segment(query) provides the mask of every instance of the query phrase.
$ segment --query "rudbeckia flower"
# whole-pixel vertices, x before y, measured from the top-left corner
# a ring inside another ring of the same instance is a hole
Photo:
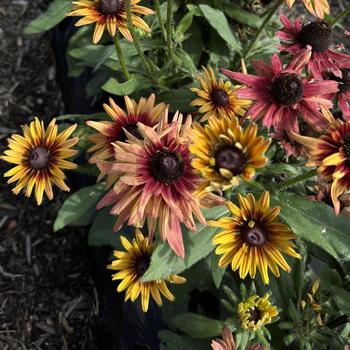
[[[309,12],[313,15],[319,18],[323,19],[325,15],[330,13],[330,7],[327,1],[328,0],[302,0],[302,1]],[[290,8],[294,5],[295,1],[296,0],[285,0],[286,4]]]
[[[174,301],[175,298],[168,288],[167,282],[179,284],[187,282],[184,278],[176,275],[171,275],[165,280],[159,280],[148,282],[142,282],[142,277],[147,270],[150,264],[151,256],[154,250],[154,246],[150,243],[149,238],[143,236],[141,230],[135,230],[135,237],[131,242],[122,235],[120,239],[125,251],[114,251],[115,260],[106,268],[119,271],[112,276],[112,280],[121,280],[116,291],[121,292],[126,290],[125,301],[130,299],[133,303],[137,298],[141,298],[141,304],[143,312],[148,312],[150,297],[156,302],[159,307],[163,305],[161,294],[170,301]]]
[[[215,227],[222,229],[213,239],[213,244],[219,245],[214,252],[218,255],[222,255],[219,261],[219,267],[224,267],[230,264],[233,271],[239,270],[240,278],[245,279],[248,274],[253,278],[255,278],[257,268],[259,269],[262,279],[265,284],[269,283],[268,269],[270,269],[276,277],[280,277],[279,267],[288,272],[292,270],[281,253],[300,259],[301,257],[294,249],[296,245],[292,242],[296,237],[292,231],[277,219],[280,211],[279,207],[270,208],[270,197],[269,192],[264,192],[261,197],[257,201],[251,193],[246,197],[238,194],[239,207],[228,200],[227,206],[232,216],[223,218],[216,221],[209,221],[209,225]]]
[[[292,137],[301,144],[305,146],[309,159],[305,166],[317,167],[317,173],[331,183],[331,196],[336,215],[340,213],[340,202],[338,197],[346,191],[350,189],[350,121],[335,120],[330,111],[324,109],[324,112],[330,122],[328,129],[324,134],[317,138],[303,136],[292,133]]]
[[[43,123],[37,118],[29,124],[22,127],[23,131],[23,136],[16,134],[12,135],[8,140],[8,145],[9,149],[5,151],[1,159],[17,165],[4,174],[5,177],[10,177],[8,184],[18,182],[12,191],[17,194],[23,189],[25,189],[25,196],[30,197],[35,186],[35,196],[38,206],[42,203],[44,191],[50,200],[54,199],[52,185],[57,185],[62,191],[70,191],[64,181],[66,177],[62,169],[74,169],[78,166],[66,160],[79,152],[71,148],[79,141],[77,137],[69,139],[77,125],[73,125],[58,134],[58,127],[54,118],[45,131]]]
[[[201,121],[205,121],[211,116],[217,116],[215,117],[226,116],[235,117],[244,115],[246,108],[252,103],[248,100],[244,100],[237,97],[236,90],[240,87],[233,87],[229,81],[224,81],[222,78],[218,79],[215,74],[212,68],[207,69],[203,67],[203,73],[197,75],[197,79],[200,84],[200,88],[191,88],[191,90],[197,94],[198,98],[191,102],[191,106],[199,106],[199,112],[204,114],[201,119]]]
[[[278,314],[276,306],[272,305],[269,299],[269,294],[265,294],[264,298],[257,295],[254,295],[243,301],[238,305],[238,314],[241,321],[241,326],[245,329],[250,329],[255,331],[261,328],[265,325],[270,323]]]
[[[341,110],[343,114],[343,118],[346,120],[350,120],[350,68],[344,68],[350,65],[350,64],[344,64],[346,63],[338,65],[340,70],[341,70],[342,76],[341,78],[334,76],[329,77],[340,83],[339,84],[339,91],[337,94],[338,106]],[[333,96],[331,97],[334,97],[334,93]]]
[[[255,170],[264,166],[268,160],[264,155],[271,141],[265,139],[261,136],[257,136],[257,126],[253,123],[249,124],[245,129],[240,126],[237,118],[224,117],[218,118],[214,117],[210,117],[208,124],[203,127],[198,123],[194,123],[193,129],[190,132],[190,138],[192,142],[190,146],[190,150],[192,155],[192,166],[208,183],[208,190],[222,189],[225,190],[233,186],[237,186],[242,178],[247,181],[251,180],[255,174]]]
[[[276,34],[281,40],[281,45],[279,46],[279,50],[291,53],[292,55],[296,55],[303,49],[309,45],[312,49],[312,54],[307,64],[308,69],[312,75],[317,80],[322,80],[325,73],[331,73],[340,78],[342,77],[342,73],[339,67],[341,64],[345,68],[350,68],[350,56],[331,47],[332,43],[332,29],[326,21],[317,20],[304,25],[301,19],[297,18],[293,24],[285,15],[281,15],[280,19],[284,27]]]
[[[321,130],[328,123],[320,111],[321,106],[331,108],[333,104],[330,100],[326,98],[328,94],[338,91],[338,83],[331,80],[327,80],[316,82],[308,80],[302,77],[301,73],[311,56],[311,48],[308,47],[299,51],[292,59],[284,69],[280,59],[275,53],[272,57],[270,66],[262,61],[254,61],[253,65],[258,75],[245,74],[222,69],[223,73],[230,78],[239,82],[247,86],[238,90],[237,93],[239,97],[251,99],[255,101],[251,107],[247,110],[246,115],[251,117],[254,121],[262,118],[263,125],[268,128],[272,126],[277,130],[291,130],[298,133],[298,115],[302,116],[303,120],[317,130]]]
[[[115,228],[116,232],[126,220],[129,225],[142,227],[147,218],[149,232],[151,237],[158,221],[160,238],[167,241],[177,255],[184,257],[185,253],[182,235],[181,222],[192,231],[196,231],[196,224],[193,217],[193,213],[200,223],[207,224],[200,208],[207,205],[210,198],[216,200],[216,196],[209,193],[196,195],[196,191],[200,188],[202,181],[192,168],[189,152],[189,143],[188,134],[191,124],[190,115],[182,126],[182,114],[176,113],[171,124],[167,123],[167,114],[155,129],[138,122],[139,129],[142,139],[137,138],[130,133],[126,132],[127,142],[118,141],[114,143],[114,160],[112,165],[108,164],[97,163],[101,171],[104,171],[107,175],[112,174],[119,178],[114,186],[98,204],[98,209],[113,204],[111,214],[118,216]]]
[[[73,8],[71,12],[66,15],[69,16],[76,16],[83,17],[74,25],[81,26],[96,23],[93,38],[93,43],[97,44],[100,40],[106,28],[112,38],[114,37],[118,30],[128,41],[133,41],[131,34],[127,26],[127,17],[125,5],[126,0],[79,0],[77,1],[73,1]],[[137,4],[142,0],[131,0],[132,21],[133,25],[149,33],[150,29],[146,22],[136,15],[138,14],[149,15],[155,13],[150,9]]]

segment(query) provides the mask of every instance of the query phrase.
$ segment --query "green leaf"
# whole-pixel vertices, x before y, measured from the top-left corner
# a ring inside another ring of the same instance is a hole
[[[120,83],[114,78],[110,78],[102,87],[103,90],[111,94],[122,96],[128,95],[131,94],[137,90],[139,91],[143,89],[147,88],[151,86],[151,82],[147,79],[141,76],[137,76],[135,75],[129,80],[125,82],[121,83]]]
[[[46,12],[45,12],[35,19],[30,22],[24,29],[24,33],[28,35],[32,34],[36,34],[47,31],[55,26],[63,20],[68,12],[69,12],[73,3],[69,0],[54,0],[49,6]]]
[[[58,120],[69,120],[69,121],[81,124],[84,124],[86,121],[91,120],[108,120],[107,114],[104,112],[97,112],[99,113],[87,114],[86,115],[80,114],[70,114],[62,115],[56,118]]]
[[[209,23],[217,32],[235,51],[240,52],[241,50],[241,45],[238,39],[234,34],[231,29],[227,20],[223,12],[220,10],[212,8],[211,6],[202,4],[199,7],[203,13],[204,17],[206,18]]]
[[[235,4],[231,1],[230,4],[226,4],[224,7],[224,11],[228,17],[229,17],[235,20],[235,21],[257,29],[261,27],[263,20],[262,18],[254,14],[243,9],[239,6]]]
[[[222,321],[211,319],[201,315],[193,313],[185,313],[178,315],[173,318],[173,322],[178,329],[194,338],[209,338],[220,335],[222,331],[223,323]]]
[[[94,216],[96,211],[95,207],[97,203],[102,196],[105,188],[104,184],[100,183],[95,185],[86,187],[78,191],[71,195],[66,199],[58,213],[53,227],[54,231],[57,231],[68,225],[71,225],[77,222],[82,225],[89,224],[92,220]]]
[[[342,288],[335,286],[330,286],[330,288],[333,299],[341,311],[347,315],[350,315],[350,303],[349,305],[350,297],[350,292]]]
[[[196,67],[193,62],[192,59],[187,52],[182,49],[178,49],[176,52],[176,56],[181,59],[181,66],[186,69],[190,76],[194,77],[194,76],[197,71]]]
[[[281,207],[281,217],[300,238],[313,244],[323,249],[335,258],[339,259],[343,258],[348,260],[350,255],[349,219],[341,215],[335,216],[333,208],[324,203],[311,201],[293,194],[285,192],[281,192],[272,196],[272,203]]]
[[[163,279],[172,274],[178,274],[190,267],[200,260],[204,258],[214,249],[214,245],[212,243],[212,239],[217,231],[217,229],[208,226],[198,225],[198,231],[194,233],[186,229],[183,230],[184,244],[186,252],[185,253],[185,259],[178,257],[170,248],[166,242],[161,242],[156,248],[152,255],[150,267],[142,278],[143,281],[149,281]],[[203,211],[206,218],[215,220],[228,214],[227,206],[219,206],[209,210]]]
[[[210,267],[212,275],[213,280],[215,285],[218,290],[220,286],[226,270],[226,266],[225,268],[220,268],[219,265],[219,261],[221,257],[222,256],[217,255],[213,252],[210,257]]]
[[[196,67],[199,65],[203,52],[203,44],[202,31],[200,25],[199,25],[197,20],[193,20],[192,24],[189,30],[189,38],[185,40],[182,44],[183,49],[185,50],[192,59],[193,62]]]
[[[188,12],[185,16],[183,16],[175,30],[173,37],[176,42],[182,42],[184,38],[184,34],[190,27],[192,23],[193,19],[193,14],[192,12]]]
[[[236,333],[236,346],[238,350],[245,350],[250,338],[250,331],[248,330],[242,330]]]
[[[198,347],[192,347],[191,344],[189,340],[183,336],[181,336],[168,330],[164,330],[159,332],[158,337],[161,339],[160,350],[198,350]]]
[[[173,89],[163,93],[159,94],[157,98],[159,102],[164,102],[170,104],[170,111],[175,112],[178,110],[182,112],[192,112],[196,110],[195,108],[190,105],[192,101],[197,97],[191,90],[183,88],[185,89]]]

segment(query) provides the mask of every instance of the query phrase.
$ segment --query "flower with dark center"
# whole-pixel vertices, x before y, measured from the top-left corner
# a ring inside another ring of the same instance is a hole
[[[46,130],[43,123],[37,118],[28,125],[23,126],[23,136],[15,134],[8,141],[9,149],[5,151],[1,159],[17,165],[4,174],[5,177],[10,177],[8,183],[18,182],[13,191],[16,195],[23,189],[25,189],[25,195],[29,197],[35,187],[35,195],[38,206],[42,203],[44,192],[50,200],[53,199],[53,184],[65,191],[70,191],[65,182],[65,176],[61,169],[75,169],[76,165],[66,160],[79,152],[71,148],[78,142],[78,137],[68,139],[75,129],[76,125],[70,126],[59,134],[55,119],[52,120]]]
[[[42,169],[48,166],[49,162],[49,154],[48,150],[44,147],[36,147],[32,151],[31,150],[28,158],[30,167],[34,169]]]
[[[350,189],[350,120],[344,121],[339,119],[335,119],[328,109],[323,111],[330,123],[325,133],[317,138],[303,136],[293,133],[291,135],[294,139],[305,147],[309,160],[306,164],[308,166],[317,167],[317,173],[325,179],[331,186],[331,196],[336,214],[338,215],[340,211],[340,205],[339,196]]]
[[[265,294],[264,298],[257,295],[253,295],[239,303],[237,310],[241,323],[242,328],[251,330],[255,331],[270,323],[278,314],[277,308],[270,302],[269,298],[269,294]]]
[[[330,7],[327,1],[328,0],[302,0],[302,1],[307,9],[312,15],[321,19],[325,18],[325,14],[329,14],[330,12]],[[285,0],[286,3],[289,8],[291,8],[295,2],[295,0]]]
[[[255,169],[262,168],[268,161],[264,154],[269,146],[270,140],[265,139],[261,136],[257,136],[257,127],[254,123],[250,123],[246,128],[240,126],[237,118],[221,117],[222,118],[210,117],[206,126],[196,123],[190,133],[190,138],[192,142],[190,146],[190,151],[192,155],[192,165],[198,174],[205,178],[207,184],[208,190],[227,189],[233,186],[238,186],[241,177],[246,181],[251,180],[255,174]]]
[[[124,1],[122,0],[100,0],[98,6],[98,11],[104,15],[112,15],[119,12],[124,6]]]
[[[126,142],[114,142],[114,160],[106,171],[112,176],[118,177],[113,187],[99,203],[98,208],[113,204],[112,214],[118,216],[115,228],[116,232],[126,220],[129,225],[139,225],[147,220],[149,234],[152,236],[157,224],[159,228],[160,238],[167,241],[174,252],[183,258],[185,254],[181,226],[183,224],[192,231],[196,231],[196,225],[194,215],[201,224],[206,224],[206,220],[202,214],[200,208],[222,203],[222,199],[212,194],[202,190],[203,181],[194,171],[191,165],[188,134],[191,124],[190,115],[183,124],[182,114],[176,113],[169,125],[167,114],[155,128],[139,123],[138,127],[143,139],[136,139],[129,135]],[[97,164],[100,169],[105,166],[98,162]]]
[[[327,22],[323,21],[316,21],[308,24],[303,27],[299,34],[298,38],[299,42],[305,46],[310,45],[313,52],[324,52],[329,49],[332,43],[332,31],[330,27]]]
[[[277,34],[281,41],[278,49],[282,52],[288,52],[293,56],[298,55],[300,51],[310,46],[312,50],[312,55],[310,59],[307,63],[307,67],[315,80],[323,80],[325,76],[331,73],[340,78],[342,77],[341,67],[346,68],[350,68],[350,55],[340,52],[341,45],[339,45],[335,48],[331,48],[332,42],[332,31],[330,25],[324,21],[315,21],[308,24],[303,24],[301,19],[297,18],[293,24],[285,15],[281,15],[280,20],[284,26]]]
[[[181,155],[175,152],[171,152],[166,149],[161,149],[156,152],[150,162],[153,176],[159,181],[168,185],[176,180],[183,174],[184,168],[184,164],[181,158]]]
[[[223,268],[229,264],[233,271],[239,270],[239,275],[244,280],[248,274],[254,279],[258,268],[265,284],[269,283],[268,269],[277,277],[279,277],[279,267],[288,272],[292,270],[281,253],[300,259],[302,257],[294,250],[295,244],[291,241],[297,238],[289,228],[278,220],[278,215],[280,211],[279,207],[270,208],[270,197],[269,192],[264,192],[257,201],[251,193],[246,197],[238,194],[239,207],[228,200],[227,206],[232,216],[228,217],[223,217],[216,221],[210,221],[208,225],[222,229],[213,239],[213,243],[218,245],[215,251],[217,255],[222,255],[219,261],[219,267]]]
[[[303,118],[305,122],[315,129],[320,130],[327,126],[327,121],[320,111],[321,107],[332,107],[333,105],[329,95],[338,91],[338,83],[332,80],[316,81],[310,81],[302,77],[301,73],[303,69],[308,63],[312,55],[311,48],[307,47],[298,51],[285,68],[279,58],[275,53],[272,57],[270,66],[261,61],[253,61],[253,65],[258,75],[245,74],[222,69],[223,73],[230,78],[247,86],[237,91],[238,96],[242,98],[249,98],[255,101],[245,114],[255,120],[262,119],[263,126],[280,131],[284,130],[298,132],[298,117]]]
[[[302,98],[304,90],[302,80],[300,76],[296,74],[285,74],[277,77],[273,80],[271,88],[274,99],[279,105],[286,106],[292,106],[299,102]]]
[[[341,93],[350,92],[350,69],[348,68],[346,69],[342,69],[342,78],[340,86],[340,91]]]
[[[196,79],[200,84],[200,88],[190,88],[199,97],[192,101],[191,105],[200,107],[199,112],[204,114],[200,121],[206,121],[210,116],[221,117],[225,116],[234,117],[244,115],[246,109],[250,104],[250,100],[238,99],[236,92],[239,86],[233,87],[229,81],[225,82],[222,78],[218,79],[215,75],[213,69],[209,67],[207,69],[203,67],[203,73],[197,75]]]
[[[113,143],[117,141],[126,141],[127,137],[124,129],[135,137],[139,139],[143,138],[137,126],[139,122],[145,125],[152,127],[156,125],[165,114],[166,107],[165,103],[155,104],[155,95],[151,94],[147,99],[142,98],[137,102],[127,96],[124,97],[126,108],[126,112],[116,104],[111,97],[108,104],[103,105],[105,111],[112,120],[110,121],[87,121],[87,124],[99,132],[96,134],[89,135],[88,138],[93,144],[87,151],[92,154],[89,162],[94,164],[98,162],[106,166],[102,169],[99,178],[100,181],[106,174],[105,169],[112,165],[108,163],[114,155],[114,148]],[[116,178],[107,174],[107,184],[112,185]]]
[[[129,41],[134,41],[127,26],[127,17],[125,5],[125,0],[79,0],[73,2],[73,8],[71,12],[66,15],[71,16],[76,16],[83,17],[74,25],[81,26],[96,23],[93,38],[93,43],[97,44],[100,40],[106,28],[112,38],[116,36],[118,31]],[[152,9],[137,5],[142,0],[131,1],[132,22],[134,26],[150,33],[150,29],[146,22],[136,15],[138,14],[149,15],[154,13]]]
[[[178,284],[184,283],[186,280],[180,276],[172,275],[165,279],[148,282],[143,282],[141,278],[145,273],[150,265],[150,261],[154,248],[148,237],[144,237],[140,230],[135,229],[135,237],[131,243],[125,236],[120,236],[121,243],[125,250],[123,251],[114,251],[115,258],[107,269],[119,271],[112,276],[112,280],[121,280],[116,291],[121,292],[126,290],[125,301],[130,300],[133,302],[140,297],[143,312],[147,312],[150,298],[153,298],[158,305],[162,306],[161,294],[170,301],[174,301],[174,295],[168,290],[167,281]]]

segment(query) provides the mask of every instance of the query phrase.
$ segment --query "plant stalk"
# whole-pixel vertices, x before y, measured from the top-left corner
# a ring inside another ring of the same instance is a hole
[[[330,24],[331,28],[332,27],[344,17],[350,14],[350,6],[349,6],[337,16],[334,19]]]
[[[118,33],[116,33],[116,35],[114,37],[114,42],[117,55],[123,72],[125,76],[126,80],[130,80],[130,75],[128,71],[123,53],[120,46],[118,35]]]
[[[161,32],[162,37],[165,43],[167,44],[167,36],[164,24],[162,18],[161,13],[159,0],[154,0],[154,5],[158,20]]]
[[[167,31],[167,47],[168,45],[169,58],[173,57],[173,52],[172,33],[172,16],[173,0],[167,0],[167,23],[166,27]]]
[[[306,180],[316,175],[317,173],[317,169],[313,169],[303,174],[297,176],[293,178],[279,184],[277,184],[275,188],[279,190],[280,190]]]

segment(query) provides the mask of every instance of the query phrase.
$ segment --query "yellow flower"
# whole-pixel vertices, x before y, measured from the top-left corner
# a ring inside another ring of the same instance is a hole
[[[223,254],[219,261],[219,266],[222,268],[230,264],[233,271],[239,270],[239,275],[243,279],[249,274],[251,278],[255,278],[257,268],[259,269],[262,279],[265,284],[269,284],[268,268],[276,277],[280,276],[279,267],[288,272],[292,270],[281,253],[300,259],[302,257],[294,250],[295,245],[290,241],[296,238],[287,226],[279,222],[278,217],[280,211],[279,207],[270,208],[270,199],[269,192],[264,192],[257,202],[251,193],[246,197],[238,194],[239,207],[228,200],[227,206],[231,213],[232,217],[221,218],[217,221],[210,221],[208,225],[224,229],[213,238],[213,244],[219,244],[215,251],[217,255]]]
[[[265,325],[270,323],[274,317],[278,315],[278,312],[275,306],[271,304],[269,298],[269,294],[265,294],[264,298],[257,295],[254,295],[243,301],[238,305],[238,314],[241,322],[241,326],[245,329],[250,329],[255,331],[261,328]]]
[[[265,139],[261,136],[257,136],[257,126],[253,123],[249,124],[244,130],[239,124],[237,118],[222,117],[218,118],[214,117],[210,117],[207,125],[203,127],[199,123],[195,123],[190,133],[190,138],[192,142],[190,146],[190,151],[192,154],[192,166],[202,177],[208,181],[208,190],[213,190],[219,188],[225,190],[233,186],[238,186],[241,177],[247,181],[251,180],[255,174],[255,169],[264,167],[268,160],[264,155],[271,141]]]
[[[250,107],[251,101],[238,98],[235,91],[240,87],[232,87],[231,83],[222,79],[217,79],[212,68],[207,69],[203,67],[203,75],[197,75],[197,79],[201,86],[201,88],[191,88],[192,91],[196,93],[199,98],[195,99],[191,104],[193,106],[200,106],[199,111],[201,113],[205,113],[201,120],[201,121],[205,121],[212,115],[216,117],[225,116],[232,117],[244,115],[246,111],[246,107]]]
[[[22,127],[23,131],[23,136],[16,134],[12,135],[8,140],[9,149],[5,151],[1,159],[17,165],[4,174],[5,177],[10,177],[8,183],[18,182],[12,192],[18,194],[22,189],[26,188],[25,195],[29,198],[34,187],[37,204],[40,205],[42,202],[44,191],[50,200],[53,198],[52,183],[65,191],[70,191],[64,181],[65,175],[61,169],[73,169],[78,166],[64,159],[74,156],[78,151],[71,149],[78,141],[77,137],[69,139],[69,137],[75,129],[77,125],[72,125],[59,134],[55,118],[50,123],[45,132],[44,124],[37,118],[29,124]]]
[[[319,18],[324,19],[324,15],[330,13],[330,7],[327,1],[328,0],[302,0],[302,1],[309,12],[313,15]],[[290,8],[294,5],[295,1],[296,0],[285,0],[286,4]]]
[[[127,18],[125,4],[126,0],[79,0],[77,1],[73,1],[73,8],[71,12],[66,15],[69,16],[80,16],[84,17],[75,24],[77,26],[81,26],[93,23],[96,23],[93,38],[93,43],[97,44],[100,40],[106,28],[112,38],[116,35],[117,29],[128,41],[134,41],[127,26]],[[131,0],[131,10],[133,14],[138,14],[149,15],[154,13],[153,10],[137,5],[142,0]],[[146,22],[136,15],[132,15],[132,19],[133,25],[149,33],[150,29]]]
[[[119,271],[111,277],[114,280],[121,280],[117,290],[119,292],[126,290],[125,301],[130,299],[133,303],[141,293],[141,303],[143,312],[147,312],[149,305],[150,296],[160,306],[162,306],[161,294],[167,299],[174,302],[174,297],[168,288],[165,280],[160,280],[148,282],[142,282],[141,279],[144,274],[147,270],[149,266],[154,247],[150,242],[148,238],[143,236],[140,230],[136,229],[135,232],[135,237],[131,243],[122,235],[120,239],[125,251],[115,251],[113,255],[117,258],[108,267],[109,269]],[[172,275],[167,278],[169,282],[178,284],[185,283],[185,279],[176,275]]]

